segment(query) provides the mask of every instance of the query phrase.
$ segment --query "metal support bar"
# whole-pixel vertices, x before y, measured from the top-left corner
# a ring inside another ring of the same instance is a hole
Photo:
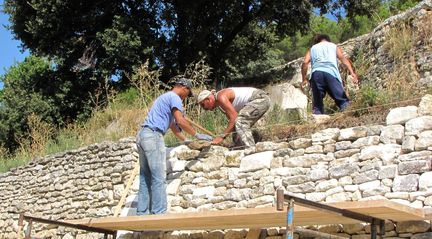
[[[380,222],[380,239],[383,239],[385,235],[385,222],[386,221],[382,220]]]
[[[113,235],[113,239],[114,237],[115,239],[116,231],[93,227],[82,225],[75,224],[59,221],[52,220],[40,218],[30,216],[22,215],[23,219],[29,221],[30,230],[29,231],[30,233],[32,221],[37,222],[48,224],[62,226],[72,228],[93,232],[101,233],[106,235]]]
[[[357,220],[372,224],[371,225],[371,239],[376,239],[377,235],[377,226],[380,225],[380,238],[383,238],[385,233],[385,220],[377,218],[367,215],[359,213],[345,209],[342,209],[328,205],[308,200],[286,194],[283,194],[284,199],[289,201],[294,200],[295,203],[311,208],[313,208],[322,211],[326,211],[330,213]],[[278,205],[280,199],[279,190],[277,195],[277,199]]]
[[[293,239],[294,237],[294,228],[293,224],[294,210],[294,200],[292,199],[290,199],[287,209],[287,219],[286,234],[286,238],[289,239]]]

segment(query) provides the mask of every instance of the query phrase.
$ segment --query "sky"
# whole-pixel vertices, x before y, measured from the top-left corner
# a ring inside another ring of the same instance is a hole
[[[29,55],[29,51],[22,52],[20,46],[21,42],[13,39],[13,35],[10,31],[6,29],[5,25],[9,25],[9,19],[8,15],[0,11],[0,76],[4,75],[6,69],[13,65],[15,62],[19,62],[23,61],[25,57]],[[0,8],[3,9],[3,0],[0,0]],[[0,89],[3,88],[3,84],[4,83],[0,82]]]

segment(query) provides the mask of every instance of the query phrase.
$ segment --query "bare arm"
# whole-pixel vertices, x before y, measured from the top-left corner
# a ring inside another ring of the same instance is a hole
[[[350,74],[353,78],[353,83],[356,84],[358,83],[358,78],[354,71],[352,66],[350,62],[344,55],[340,47],[337,47],[337,56],[340,61],[346,66],[350,73]]]
[[[186,140],[186,137],[184,136],[176,125],[175,123],[171,123],[170,128],[174,134],[179,140],[184,141]]]
[[[301,66],[301,70],[302,80],[301,87],[303,91],[303,87],[308,84],[308,81],[306,77],[309,65],[311,61],[310,50],[306,53],[306,54],[304,58],[303,62]]]
[[[172,113],[176,122],[181,129],[182,129],[190,135],[193,136],[197,135],[195,130],[186,120],[183,116],[181,112],[181,111],[176,108],[174,108],[173,110],[172,108]],[[174,133],[175,135],[175,131],[173,131]],[[178,139],[182,140],[181,138]]]
[[[218,144],[222,142],[224,138],[234,131],[235,126],[235,122],[237,118],[238,113],[237,112],[234,108],[228,97],[224,94],[219,94],[218,97],[218,102],[220,107],[222,108],[226,115],[228,119],[228,124],[224,131],[223,136],[217,137],[211,142],[214,144]]]

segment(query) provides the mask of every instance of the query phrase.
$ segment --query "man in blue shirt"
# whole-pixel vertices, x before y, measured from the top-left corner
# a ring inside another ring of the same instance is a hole
[[[167,208],[166,181],[166,149],[164,141],[164,135],[170,127],[176,137],[183,141],[187,138],[181,133],[181,129],[198,139],[211,141],[212,137],[205,134],[199,134],[186,120],[183,115],[183,107],[182,100],[189,96],[192,96],[192,84],[190,80],[185,78],[180,78],[176,83],[172,90],[159,96],[155,101],[139,131],[137,137],[137,146],[139,155],[140,167],[140,180],[138,198],[137,215],[156,214],[161,214],[166,212]]]
[[[314,37],[313,42],[314,44],[306,54],[301,67],[302,79],[302,89],[308,82],[306,76],[308,68],[308,64],[311,63],[312,68],[311,73],[312,74],[310,82],[313,98],[313,114],[324,114],[324,110],[323,99],[328,92],[342,112],[349,104],[350,101],[345,92],[342,84],[342,80],[339,72],[337,59],[339,59],[348,69],[353,79],[354,84],[358,84],[358,79],[349,60],[344,55],[342,51],[338,46],[331,42],[329,37],[326,35],[319,34]]]

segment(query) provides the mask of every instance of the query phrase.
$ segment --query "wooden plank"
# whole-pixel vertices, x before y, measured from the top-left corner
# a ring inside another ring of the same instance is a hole
[[[282,227],[286,227],[286,209],[277,212],[276,208],[270,207],[268,208],[234,209],[230,210],[216,211],[195,212],[140,216],[135,216],[116,218],[112,217],[93,219],[74,220],[68,222],[95,227],[113,230],[162,230],[166,231],[175,230],[191,230],[249,228]],[[386,200],[375,200],[373,201],[341,202],[328,204],[336,207],[353,211],[382,219],[395,221],[424,220],[424,213],[423,209],[418,209],[390,201]],[[359,221],[323,211],[308,208],[301,206],[295,206],[295,215],[294,226],[314,225],[343,224],[359,223]]]
[[[135,165],[133,170],[128,180],[126,187],[123,191],[121,198],[116,208],[114,215],[114,217],[118,217],[120,213],[124,203],[127,195],[128,195],[129,191],[130,188],[135,179],[135,178],[138,173],[140,169],[140,166],[138,161]]]

